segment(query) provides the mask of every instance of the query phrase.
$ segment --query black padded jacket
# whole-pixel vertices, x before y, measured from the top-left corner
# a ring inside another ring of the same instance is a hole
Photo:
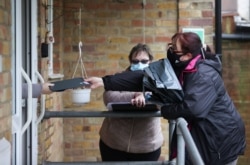
[[[219,165],[228,163],[236,159],[239,155],[243,154],[246,146],[245,137],[245,127],[240,115],[234,105],[225,88],[223,80],[220,74],[222,68],[220,63],[217,58],[205,60],[199,59],[195,62],[194,67],[185,70],[179,75],[183,85],[184,97],[182,104],[170,105],[166,105],[162,107],[162,116],[168,119],[174,119],[179,117],[183,117],[188,121],[191,134],[204,161],[206,165]],[[186,164],[191,164],[188,155],[186,155]]]
[[[225,88],[223,80],[220,74],[222,68],[217,58],[204,60],[200,59],[196,60],[194,67],[188,70],[183,71],[181,75],[181,83],[183,87],[184,95],[184,101],[180,104],[167,104],[161,107],[161,112],[164,118],[169,119],[175,119],[179,117],[182,117],[188,121],[191,134],[205,164],[208,165],[219,165],[228,163],[236,159],[239,155],[243,154],[246,146],[245,137],[245,127],[240,115],[234,105]],[[115,76],[105,76],[103,79],[105,90],[115,90],[138,91],[142,91],[142,86],[143,72],[140,71],[134,72],[118,74]],[[185,164],[192,164],[187,152]]]

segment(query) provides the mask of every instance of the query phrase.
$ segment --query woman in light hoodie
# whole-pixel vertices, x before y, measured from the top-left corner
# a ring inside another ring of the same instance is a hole
[[[152,117],[147,118],[105,118],[102,125],[100,132],[100,141],[99,145],[102,159],[104,161],[155,161],[159,159],[161,152],[161,147],[163,143],[163,137],[161,127],[161,122],[160,118]],[[148,46],[144,44],[138,44],[133,47],[129,55],[129,59],[130,65],[125,71],[132,71],[143,70],[153,60],[153,56]],[[144,96],[142,92],[115,91],[105,91],[103,96],[104,102],[106,105],[111,102],[130,102],[134,105],[140,107],[145,105],[145,100]]]

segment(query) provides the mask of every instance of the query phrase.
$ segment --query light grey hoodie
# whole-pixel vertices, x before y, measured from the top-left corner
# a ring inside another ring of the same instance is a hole
[[[154,151],[158,149],[162,146],[163,142],[163,138],[161,126],[161,118],[155,117],[151,117],[149,118],[105,118],[103,122],[102,126],[100,130],[100,137],[103,142],[110,147],[118,150],[133,153],[146,153]],[[130,102],[133,97],[134,99],[134,92],[107,91],[103,95],[106,106],[109,102]]]
[[[42,84],[32,84],[32,97],[35,98],[39,97],[42,93]],[[28,84],[24,83],[22,85],[22,98],[24,99],[28,97]]]

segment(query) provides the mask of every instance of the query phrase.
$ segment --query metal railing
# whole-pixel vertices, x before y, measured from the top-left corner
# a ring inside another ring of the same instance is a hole
[[[203,161],[194,142],[190,133],[188,129],[186,120],[182,118],[177,118],[179,119],[169,121],[169,144],[171,144],[172,136],[176,126],[177,140],[177,155],[176,162],[172,161],[148,161],[116,162],[86,162],[88,161],[82,162],[56,162],[44,161],[42,165],[84,165],[88,164],[103,165],[125,165],[123,164],[130,165],[167,165],[185,165],[185,149],[186,147],[193,163],[194,164],[204,165]],[[115,117],[113,118],[120,117],[124,118],[129,117],[137,118],[154,117],[162,117],[161,113],[160,111],[144,112],[139,111],[137,112],[133,111],[133,112],[129,111],[125,112],[124,111],[120,112],[106,111],[72,111],[69,110],[65,111],[46,111],[43,119],[55,118],[66,117]]]

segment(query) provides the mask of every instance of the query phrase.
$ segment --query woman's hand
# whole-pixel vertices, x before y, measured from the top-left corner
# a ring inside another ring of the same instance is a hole
[[[104,84],[102,78],[98,77],[91,77],[84,79],[86,82],[90,83],[89,87],[92,89],[98,88],[99,87],[104,86]]]
[[[143,94],[144,93],[138,92],[136,92],[134,97],[135,98],[131,100],[131,104],[136,106],[139,107],[144,107],[145,105],[145,98]]]
[[[43,83],[42,86],[42,94],[51,94],[52,92],[49,87],[52,86],[54,86],[54,84],[50,83]]]

